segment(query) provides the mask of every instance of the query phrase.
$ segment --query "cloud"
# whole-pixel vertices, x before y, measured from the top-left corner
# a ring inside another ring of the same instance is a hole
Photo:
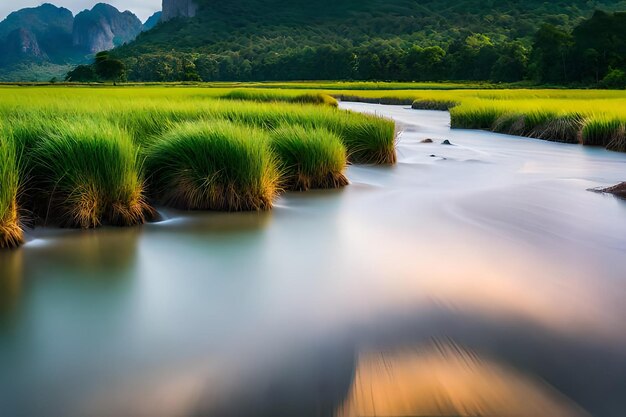
[[[161,0],[104,0],[100,1],[94,0],[50,0],[49,2],[54,4],[59,7],[64,7],[69,9],[76,14],[81,11],[92,7],[99,2],[109,3],[122,11],[129,10],[134,13],[143,21],[156,11],[161,10]],[[14,11],[27,7],[36,7],[47,1],[35,0],[16,0],[9,2],[4,0],[0,0],[0,19],[4,19],[9,14]]]

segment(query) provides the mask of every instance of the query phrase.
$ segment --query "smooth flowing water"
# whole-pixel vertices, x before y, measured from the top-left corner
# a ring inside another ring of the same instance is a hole
[[[625,416],[626,405],[626,201],[587,191],[591,187],[612,185],[626,179],[626,154],[476,131],[450,130],[448,113],[410,110],[402,107],[342,103],[342,107],[394,117],[402,130],[398,143],[399,165],[392,167],[351,166],[348,171],[351,185],[344,190],[285,194],[271,213],[236,214],[164,212],[165,220],[139,228],[80,231],[36,229],[22,250],[0,253],[0,416],[352,416],[365,415],[408,416],[490,415],[497,416]],[[429,137],[435,143],[419,143]]]

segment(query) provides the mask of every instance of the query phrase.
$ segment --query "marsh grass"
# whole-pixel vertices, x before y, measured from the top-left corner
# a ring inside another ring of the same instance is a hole
[[[283,179],[283,186],[289,190],[304,191],[311,189],[317,189],[338,188],[348,185],[348,180],[344,174],[347,163],[346,149],[341,140],[337,135],[327,130],[318,128],[307,128],[300,126],[285,125],[280,127],[272,132],[270,138],[271,147],[278,157]]]
[[[352,102],[357,102],[373,104],[394,105],[410,105],[414,102],[413,98],[404,97],[384,96],[365,96],[350,94],[333,94],[333,97],[341,101]]]
[[[338,123],[335,125],[323,126],[336,133],[341,137],[348,151],[348,157],[351,162],[359,164],[367,164],[390,165],[397,163],[396,144],[397,135],[395,123],[392,121],[383,117],[368,114],[365,118],[361,117],[354,117],[346,118],[343,123]]]
[[[531,129],[526,136],[528,136],[551,141],[576,144],[582,143],[582,129],[586,120],[582,115],[575,113],[560,115],[547,112],[542,112],[533,117],[528,122],[529,116],[525,118],[527,124]]]
[[[583,142],[583,131],[586,121],[585,116],[576,112],[561,114],[552,111],[540,110],[534,110],[522,113],[495,107],[482,107],[472,108],[467,106],[459,108],[452,108],[451,113],[451,123],[453,128],[483,129],[500,133],[523,136],[558,142],[578,144]]]
[[[453,128],[480,129],[491,130],[499,119],[507,113],[501,109],[486,107],[475,107],[465,106],[463,107],[455,107],[450,110],[451,120],[451,125]]]
[[[244,101],[271,102],[281,102],[303,104],[325,105],[333,107],[337,107],[338,103],[335,98],[327,94],[319,93],[289,94],[276,90],[260,90],[234,89],[220,97],[226,99]]]
[[[46,206],[37,207],[39,213],[45,222],[50,221],[69,227],[92,228],[105,224],[121,226],[129,226],[143,223],[155,213],[146,200],[138,150],[127,133],[110,123],[85,120],[81,122],[61,122],[32,148],[32,185],[45,196]]]
[[[412,109],[428,110],[447,111],[459,104],[458,102],[451,100],[421,99],[417,99],[411,103]]]
[[[585,145],[598,146],[604,146],[608,149],[617,151],[626,152],[626,122],[615,118],[603,116],[596,116],[587,120],[582,130],[582,140]]]
[[[276,158],[269,146],[269,138],[264,131],[223,121],[198,121],[180,124],[163,135],[146,149],[146,169],[152,194],[163,204],[177,208],[192,210],[244,211],[266,210],[271,209],[275,198],[279,192],[280,175]]]
[[[4,133],[0,134],[0,248],[14,248],[20,245],[23,241],[23,234],[20,224],[17,201],[20,187],[19,167],[18,169],[19,159],[15,145],[9,136]]]

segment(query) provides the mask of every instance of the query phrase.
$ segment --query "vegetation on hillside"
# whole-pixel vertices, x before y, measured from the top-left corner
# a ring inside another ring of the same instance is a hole
[[[588,20],[594,9],[626,10],[626,1],[587,2],[506,1],[502,2],[469,0],[452,2],[437,0],[419,2],[404,0],[327,1],[315,2],[276,0],[239,0],[231,2],[200,1],[201,8],[196,18],[171,20],[139,36],[136,41],[113,51],[127,64],[129,80],[168,81],[347,79],[374,80],[486,80],[510,82],[528,79],[542,83],[620,86],[622,70],[626,69],[624,47],[626,14],[597,12]]]

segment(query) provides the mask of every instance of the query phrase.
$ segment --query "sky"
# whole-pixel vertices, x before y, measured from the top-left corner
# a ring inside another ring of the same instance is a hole
[[[50,0],[46,1],[38,0],[15,0],[11,1],[5,0],[0,0],[0,20],[4,18],[13,11],[28,7],[35,7],[47,2],[60,7],[64,7],[69,9],[75,14],[85,9],[89,9],[97,3],[102,2],[110,4],[122,11],[129,10],[136,14],[143,22],[153,13],[161,9],[161,4],[162,0],[96,0]]]

